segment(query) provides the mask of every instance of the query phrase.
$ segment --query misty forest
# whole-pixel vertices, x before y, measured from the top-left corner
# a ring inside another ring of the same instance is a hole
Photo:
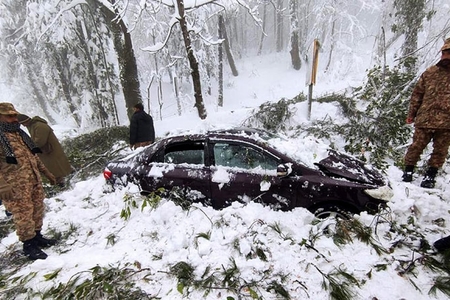
[[[224,105],[224,73],[239,79],[239,63],[247,57],[260,56],[278,52],[289,57],[293,70],[300,70],[311,64],[312,45],[318,40],[321,55],[320,72],[338,74],[344,70],[351,72],[353,65],[365,60],[370,62],[367,72],[367,84],[353,90],[351,94],[334,95],[333,99],[340,102],[351,126],[333,129],[347,138],[347,152],[357,152],[369,135],[378,133],[374,144],[366,148],[379,148],[380,153],[374,155],[376,165],[386,153],[385,143],[403,144],[410,134],[407,129],[397,130],[406,113],[408,96],[421,71],[436,59],[436,51],[450,32],[450,21],[444,0],[429,1],[371,0],[340,1],[336,0],[205,0],[201,1],[175,0],[152,1],[92,0],[79,1],[65,0],[28,1],[20,0],[3,0],[0,5],[1,59],[2,69],[0,90],[13,98],[7,100],[34,110],[53,124],[59,115],[70,116],[75,127],[91,129],[126,125],[134,104],[141,102],[159,119],[181,114],[194,106],[201,120],[208,116],[207,103],[219,108]],[[363,110],[357,108],[358,101],[364,103]],[[380,130],[381,123],[388,127]]]

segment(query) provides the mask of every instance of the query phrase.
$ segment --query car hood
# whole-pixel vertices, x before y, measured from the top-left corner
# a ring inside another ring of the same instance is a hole
[[[329,156],[314,164],[323,172],[330,177],[348,179],[346,180],[372,185],[380,186],[387,185],[384,176],[377,170],[365,164],[360,160],[334,150],[329,150]]]

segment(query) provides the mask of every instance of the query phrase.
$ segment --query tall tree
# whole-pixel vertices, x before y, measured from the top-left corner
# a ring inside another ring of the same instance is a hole
[[[404,34],[404,40],[402,48],[403,60],[405,60],[405,67],[407,72],[416,72],[416,59],[417,41],[419,32],[422,27],[423,20],[426,15],[425,6],[426,8],[426,0],[411,0],[407,1],[401,0],[394,0],[394,7],[396,10],[395,14],[397,21],[395,25],[393,25],[392,30]]]
[[[289,0],[289,4],[290,26],[290,37],[291,47],[290,52],[292,65],[295,70],[300,70],[301,66],[301,62],[299,48],[299,24],[297,14],[297,0]]]
[[[283,26],[283,13],[284,11],[283,0],[277,0],[276,7],[276,13],[275,18],[276,16],[276,48],[277,52],[281,52],[282,51],[284,47]]]
[[[227,55],[227,60],[230,66],[233,76],[238,76],[238,70],[237,70],[233,54],[231,50],[230,42],[223,17],[222,18],[222,14],[219,18],[219,26],[221,37],[219,38],[223,39],[223,48],[225,49],[226,57]]]
[[[135,104],[142,103],[142,97],[140,89],[140,84],[137,65],[131,36],[127,26],[121,17],[116,6],[108,6],[104,5],[104,2],[97,0],[89,0],[94,4],[99,3],[101,10],[105,17],[106,22],[110,30],[112,31],[114,47],[117,54],[120,72],[120,78],[128,116],[130,117],[134,112],[133,108]],[[110,0],[111,4],[115,4],[115,0]]]
[[[178,18],[182,33],[185,47],[191,69],[191,73],[193,82],[195,105],[198,111],[198,114],[201,119],[205,119],[207,116],[206,109],[204,105],[199,69],[197,60],[193,50],[190,35],[188,28],[185,12],[184,1],[182,0],[177,0]]]

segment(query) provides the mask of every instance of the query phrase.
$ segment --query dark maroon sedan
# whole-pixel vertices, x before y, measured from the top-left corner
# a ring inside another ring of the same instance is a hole
[[[139,185],[142,194],[146,195],[159,189],[168,193],[174,189],[185,199],[192,202],[199,202],[220,209],[229,205],[234,201],[245,202],[254,201],[268,205],[275,209],[290,210],[296,207],[304,207],[319,216],[345,212],[358,213],[362,211],[377,212],[392,196],[392,192],[384,178],[378,171],[365,165],[355,158],[330,150],[329,156],[309,167],[296,159],[295,153],[288,155],[277,149],[279,144],[280,138],[261,130],[244,128],[176,136],[162,139],[137,154],[119,161],[109,162],[104,171],[104,177],[112,187],[135,183]]]

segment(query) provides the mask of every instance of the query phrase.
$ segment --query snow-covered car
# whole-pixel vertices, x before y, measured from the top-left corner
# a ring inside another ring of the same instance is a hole
[[[315,146],[306,143],[298,144],[261,130],[245,128],[227,130],[217,130],[196,134],[179,135],[162,139],[135,154],[117,161],[107,163],[103,173],[107,183],[113,187],[122,186],[132,183],[139,185],[142,194],[147,195],[157,190],[169,193],[174,189],[188,201],[199,202],[220,209],[229,205],[234,201],[247,202],[252,201],[259,202],[280,210],[290,210],[297,207],[303,207],[320,217],[342,212],[357,213],[364,211],[375,213],[391,199],[392,193],[388,183],[379,171],[350,156],[326,148],[326,157],[316,162],[303,163],[305,150]]]

